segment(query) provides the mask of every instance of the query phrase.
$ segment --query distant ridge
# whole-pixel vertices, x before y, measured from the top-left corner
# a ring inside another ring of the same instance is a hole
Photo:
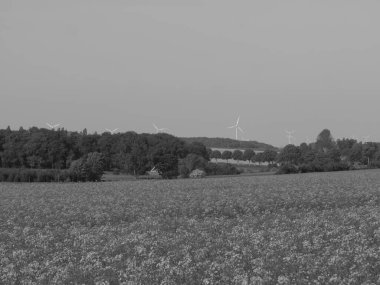
[[[199,137],[195,137],[183,138],[184,137],[180,138],[180,139],[188,143],[197,142],[203,143],[206,147],[210,148],[233,149],[249,149],[247,148],[258,150],[262,150],[269,149],[278,150],[278,148],[268,144],[255,141],[241,141],[233,139],[227,138],[217,138]]]

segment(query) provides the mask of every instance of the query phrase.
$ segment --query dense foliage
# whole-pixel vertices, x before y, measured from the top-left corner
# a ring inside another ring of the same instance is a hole
[[[76,175],[75,180],[98,180],[98,174],[90,173],[100,173],[100,169],[107,170],[119,169],[123,172],[138,175],[143,174],[154,167],[159,170],[161,175],[166,178],[178,177],[178,161],[191,153],[202,156],[205,160],[209,160],[209,153],[204,145],[198,142],[186,143],[171,135],[162,133],[154,135],[150,134],[137,134],[133,132],[121,133],[112,135],[108,133],[98,134],[87,134],[86,130],[80,133],[59,129],[55,131],[33,127],[27,130],[21,128],[17,131],[13,131],[9,128],[5,130],[0,130],[0,167],[9,168],[54,169],[68,169]],[[93,157],[90,153],[99,153],[98,157]]]
[[[141,181],[110,183],[53,184],[0,184],[0,284],[226,284],[380,284],[380,172],[376,170],[364,171],[283,176],[249,177],[190,180]]]
[[[276,150],[276,148],[271,145],[255,141],[241,141],[233,139],[225,138],[218,138],[198,137],[193,137],[189,138],[180,138],[183,140],[187,142],[188,143],[198,142],[203,144],[204,145],[209,148],[236,149],[251,149],[262,150],[269,149]]]
[[[21,169],[13,168],[0,168],[0,182],[64,182],[71,181],[70,174],[68,170],[51,169],[31,169],[19,168]]]
[[[285,146],[278,155],[277,160],[281,165],[278,173],[282,174],[304,172],[318,172],[337,171],[361,168],[378,168],[380,164],[380,144],[371,142],[359,142],[353,139],[342,139],[334,140],[329,130],[325,129],[319,134],[315,143],[307,144],[303,142],[300,146],[290,145]]]

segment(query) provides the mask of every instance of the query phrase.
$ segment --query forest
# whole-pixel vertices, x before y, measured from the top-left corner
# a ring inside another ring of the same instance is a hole
[[[309,144],[303,143],[300,146],[290,145],[285,146],[278,155],[276,160],[281,165],[279,173],[318,172],[336,171],[357,169],[370,168],[380,168],[380,144],[375,142],[362,142],[355,139],[345,138],[335,140],[329,129],[324,129],[317,137],[315,142]]]
[[[64,129],[51,130],[34,127],[27,129],[12,130],[9,128],[0,130],[0,181],[38,181],[42,182],[57,181],[100,181],[104,171],[110,171],[138,176],[147,174],[152,168],[156,169],[160,177],[164,178],[189,177],[192,171],[200,169],[208,175],[223,175],[240,174],[239,168],[228,163],[230,158],[236,161],[247,161],[258,164],[267,163],[271,167],[278,167],[278,174],[306,172],[334,171],[365,168],[380,168],[380,143],[368,142],[359,142],[353,139],[346,138],[335,140],[328,129],[323,130],[317,137],[315,142],[309,144],[303,143],[299,146],[290,144],[278,151],[273,146],[268,147],[262,152],[256,152],[251,148],[220,151],[206,146],[202,142],[212,143],[213,139],[208,141],[201,138],[199,142],[195,138],[184,140],[165,133],[151,134],[139,134],[131,132],[112,134],[108,132],[88,134],[86,128],[81,132],[71,132]],[[232,146],[232,144],[221,144],[224,140],[217,140],[221,147]],[[235,146],[243,147],[245,142],[237,142]],[[217,160],[222,158],[227,163],[221,163]],[[209,159],[213,159],[217,162],[213,164]]]
[[[155,134],[139,134],[132,132],[113,134],[106,132],[102,134],[88,134],[86,129],[81,132],[71,132],[63,129],[53,130],[33,127],[27,130],[20,128],[16,132],[8,128],[0,131],[0,168],[5,169],[42,169],[69,170],[71,181],[89,181],[99,180],[102,172],[114,170],[136,175],[142,175],[154,167],[159,171],[162,177],[167,178],[177,177],[181,160],[192,154],[191,158],[203,163],[209,161],[209,153],[204,145],[197,142],[187,143],[171,135],[163,133]],[[197,166],[193,163],[193,167]]]

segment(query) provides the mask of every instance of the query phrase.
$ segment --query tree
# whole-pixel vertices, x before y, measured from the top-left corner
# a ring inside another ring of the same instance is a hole
[[[254,161],[260,164],[259,165],[264,162],[264,159],[263,152],[261,152],[257,153],[254,157]]]
[[[301,155],[300,148],[293,145],[288,145],[284,147],[280,153],[278,159],[278,161],[282,163],[293,164],[298,164],[300,161]]]
[[[212,150],[211,148],[206,148],[208,154],[208,158],[210,159],[213,151]]]
[[[273,163],[276,159],[277,155],[277,152],[273,150],[268,149],[263,152],[263,160],[269,163]]]
[[[103,154],[96,152],[92,152],[87,155],[84,160],[85,176],[86,174],[86,181],[100,181],[103,174],[104,168]]]
[[[375,159],[375,155],[378,150],[378,145],[375,143],[367,143],[363,145],[363,155],[366,160],[367,165],[370,165],[373,160]]]
[[[228,162],[228,160],[232,158],[232,152],[227,150],[226,150],[224,151],[223,151],[222,155],[222,159],[227,160],[227,164]]]
[[[328,150],[326,154],[327,154],[328,157],[332,162],[337,163],[341,161],[341,154],[338,148],[332,148]]]
[[[255,154],[254,150],[250,149],[246,149],[243,154],[243,160],[248,161],[251,163],[253,161]]]
[[[363,150],[362,145],[361,143],[356,143],[352,148],[349,155],[349,158],[352,163],[357,162],[361,162],[362,160],[362,154]]]
[[[209,160],[210,159],[209,154],[206,148],[202,143],[198,142],[193,142],[188,145],[188,153],[193,153],[199,155],[203,157],[207,160]]]
[[[232,158],[238,162],[243,159],[243,152],[240,150],[234,150],[234,152],[232,154]]]
[[[71,182],[72,181],[76,182],[81,181],[85,181],[86,176],[84,164],[84,160],[85,159],[81,158],[80,159],[72,161],[69,170]]]
[[[222,157],[222,155],[220,151],[218,150],[213,150],[211,154],[210,158],[212,158],[216,159],[216,161]]]
[[[322,151],[326,152],[331,149],[335,147],[335,143],[330,131],[331,130],[325,129],[318,135],[315,145],[318,151]]]
[[[156,165],[156,169],[157,168],[159,173],[163,178],[167,179],[176,178],[178,175],[178,160],[177,156],[169,153],[165,153],[167,154],[162,155]]]
[[[133,171],[133,175],[138,175],[145,174],[146,171],[148,167],[148,161],[149,161],[147,157],[147,148],[145,144],[141,142],[140,143],[136,142],[132,147],[130,155],[130,167]]]
[[[205,170],[207,165],[208,161],[201,156],[196,154],[191,153],[186,156],[186,158],[180,160],[179,165],[179,174],[183,177],[187,177],[193,170],[198,169]]]

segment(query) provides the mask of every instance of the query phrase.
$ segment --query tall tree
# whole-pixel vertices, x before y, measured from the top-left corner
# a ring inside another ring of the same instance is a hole
[[[276,160],[277,156],[277,152],[273,150],[269,149],[268,149],[263,152],[263,157],[264,161],[269,162],[267,163],[272,163]]]
[[[214,158],[216,161],[221,158],[222,155],[220,151],[218,150],[213,150],[211,154],[210,158]]]
[[[232,158],[238,162],[239,164],[239,161],[243,159],[243,152],[240,150],[234,150],[232,154]]]
[[[292,145],[288,145],[283,148],[278,157],[278,161],[281,163],[299,164],[301,156],[300,148],[296,146]]]
[[[322,151],[326,152],[331,149],[335,147],[335,142],[332,135],[331,134],[330,130],[326,129],[324,129],[318,136],[315,145],[318,151]]]
[[[223,151],[222,155],[222,159],[227,160],[227,164],[228,162],[228,160],[232,158],[232,152],[227,150],[226,150],[224,151]]]
[[[252,163],[255,155],[255,153],[253,149],[252,149],[246,149],[243,154],[243,160],[248,161],[251,163],[251,161]]]

